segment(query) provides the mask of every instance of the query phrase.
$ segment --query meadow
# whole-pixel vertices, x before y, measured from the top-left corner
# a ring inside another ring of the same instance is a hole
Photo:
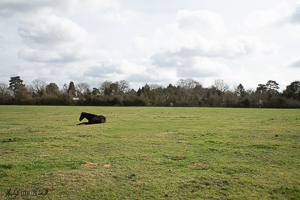
[[[38,191],[38,199],[300,199],[300,109],[260,109],[180,107],[96,107],[67,106],[0,106],[0,199],[30,199],[34,197],[20,196],[20,191]],[[82,111],[105,115],[108,122],[101,124],[76,126],[79,122],[79,116]]]

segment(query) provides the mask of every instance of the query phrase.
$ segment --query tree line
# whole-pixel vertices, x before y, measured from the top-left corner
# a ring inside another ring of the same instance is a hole
[[[60,88],[54,83],[47,84],[46,82],[38,80],[34,80],[31,85],[25,85],[19,76],[9,78],[9,85],[0,82],[0,104],[5,105],[63,105],[110,106],[152,106],[203,107],[233,107],[254,108],[258,107],[273,108],[300,108],[300,81],[294,81],[281,92],[279,92],[279,85],[275,80],[270,80],[265,84],[258,84],[256,90],[246,90],[241,83],[230,91],[228,86],[224,81],[219,79],[214,81],[214,83],[211,87],[205,88],[198,82],[190,78],[178,80],[176,85],[169,84],[166,88],[155,84],[146,84],[137,90],[130,88],[130,83],[124,80],[114,82],[106,81],[101,83],[98,88],[95,87],[91,89],[89,83],[79,83],[75,85],[72,81]]]

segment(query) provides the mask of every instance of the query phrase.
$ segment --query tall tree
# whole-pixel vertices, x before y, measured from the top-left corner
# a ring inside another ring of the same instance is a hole
[[[146,83],[144,87],[142,87],[142,92],[144,96],[144,97],[149,98],[150,94],[150,88],[148,84]]]
[[[100,90],[99,89],[94,87],[92,91],[92,95],[96,96],[100,94]]]
[[[100,86],[99,90],[101,94],[104,94],[105,93],[107,89],[105,88],[109,88],[112,83],[111,81],[105,81],[101,83]]]
[[[71,81],[69,84],[68,91],[75,91],[76,89],[75,90],[75,86],[74,82]]]
[[[295,81],[290,84],[291,85],[286,86],[286,88],[283,92],[283,93],[287,98],[291,98],[300,100],[300,81]]]
[[[23,80],[19,77],[21,76],[17,76],[15,77],[11,77],[9,81],[10,82],[9,84],[9,88],[13,91],[14,95],[18,90],[23,90],[25,89],[25,85],[23,84]]]
[[[256,89],[256,93],[259,94],[266,94],[267,90],[267,86],[264,84],[258,84],[258,87]]]
[[[59,88],[56,83],[50,83],[50,84],[46,86],[46,93],[49,94],[58,94],[59,92]]]
[[[117,82],[118,84],[118,89],[120,93],[125,93],[130,91],[130,86],[129,82],[125,81],[126,80],[122,80]]]
[[[105,87],[104,94],[107,95],[115,95],[119,94],[119,89],[118,82],[114,82],[116,83],[112,83],[107,87]]]
[[[246,92],[242,84],[241,83],[236,87],[235,92],[239,98],[242,98],[246,96]]]
[[[279,85],[276,81],[272,80],[269,80],[266,84],[267,91],[270,95],[277,94],[278,92],[279,86],[277,85]]]
[[[74,82],[71,81],[69,84],[68,91],[69,96],[70,94],[74,96],[77,96],[77,94]]]

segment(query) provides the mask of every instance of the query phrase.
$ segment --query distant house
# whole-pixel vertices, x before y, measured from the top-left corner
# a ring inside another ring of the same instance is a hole
[[[78,94],[76,90],[75,92],[75,97],[73,97],[73,100],[77,101],[78,99],[79,101],[79,97],[77,97],[77,93]]]
[[[70,90],[69,93],[70,97],[71,95],[72,100],[76,101],[81,100],[85,100],[84,97],[84,95],[80,94],[78,94],[78,92],[74,90]]]

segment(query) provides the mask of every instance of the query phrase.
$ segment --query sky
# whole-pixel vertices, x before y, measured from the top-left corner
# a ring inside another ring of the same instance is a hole
[[[149,1],[131,0],[0,0],[0,83],[9,84],[10,77],[20,76],[26,85],[31,85],[35,79],[48,83],[56,83],[61,89],[64,84],[69,84],[72,80],[75,84],[82,83],[87,83],[92,87],[98,87],[105,81],[114,82],[124,80],[129,82],[131,88],[136,90],[146,84],[155,84],[165,87],[170,84],[176,85],[178,80],[191,78],[206,87],[212,86],[217,79],[223,80],[231,89],[241,83],[245,89],[255,90],[258,84],[265,84],[270,80],[275,80],[283,91],[291,82],[300,80],[300,0],[216,0],[212,1],[184,0],[155,0]]]

